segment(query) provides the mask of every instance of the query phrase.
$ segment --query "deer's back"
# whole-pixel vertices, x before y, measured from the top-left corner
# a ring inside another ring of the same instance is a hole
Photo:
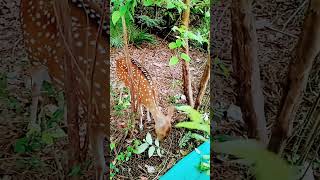
[[[125,58],[121,58],[116,61],[116,66],[117,76],[129,89],[131,84],[132,83],[136,96],[137,101],[145,106],[149,108],[155,108],[157,103],[157,93],[154,82],[153,82],[151,77],[147,70],[138,62],[131,58],[130,60],[132,80],[132,82],[129,76],[129,73],[130,75],[129,69],[127,66]]]
[[[93,79],[93,91],[94,111],[96,116],[100,119],[107,120],[108,114],[106,110],[109,97],[109,93],[107,92],[109,75],[109,61],[106,53],[109,48],[106,27],[104,27],[103,36],[98,42],[98,49],[96,53],[96,39],[101,15],[101,11],[97,5],[86,1],[74,0],[68,0],[71,15],[72,47],[72,54],[76,61],[74,71],[76,75],[76,79],[74,91],[79,96],[79,100],[86,112],[87,110],[89,91],[89,83],[91,75],[91,67],[96,54],[96,64],[95,73]],[[21,21],[25,45],[30,62],[34,65],[45,65],[55,85],[59,87],[63,87],[64,77],[64,59],[65,54],[70,52],[66,47],[59,31],[57,20],[54,14],[53,1],[35,0],[21,0]]]

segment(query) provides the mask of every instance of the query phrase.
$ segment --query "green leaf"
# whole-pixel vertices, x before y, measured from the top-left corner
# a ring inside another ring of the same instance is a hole
[[[148,155],[150,159],[151,155],[152,157],[155,151],[155,147],[153,146],[151,146],[148,151]]]
[[[176,44],[177,47],[181,47],[183,45],[183,41],[181,39],[177,39],[175,44]]]
[[[148,143],[144,143],[139,146],[137,148],[135,153],[138,154],[140,154],[144,152],[149,146],[149,144]]]
[[[155,3],[158,7],[161,7],[162,2],[163,4],[162,0],[157,0],[159,1],[156,0]]]
[[[159,146],[159,140],[157,138],[155,141],[155,144],[158,148]]]
[[[146,142],[150,145],[152,145],[153,142],[151,134],[148,132],[146,136]]]
[[[171,42],[170,44],[169,42],[169,47],[170,49],[174,49],[178,47],[176,43],[175,42]]]
[[[201,135],[196,133],[193,133],[192,135],[192,139],[193,138],[199,141],[203,141],[204,142],[208,140],[209,139],[207,139]]]
[[[189,31],[186,32],[188,38],[194,40],[198,40],[198,38],[193,32]]]
[[[169,9],[175,8],[175,5],[170,1],[168,1],[167,4],[166,8]]]
[[[233,141],[229,141],[221,143],[216,143],[214,147],[214,152],[219,153],[223,153],[233,155],[253,162],[254,166],[253,168],[255,172],[256,179],[263,180],[267,180],[271,179],[276,180],[289,179],[293,179],[293,169],[289,167],[285,161],[275,154],[266,150],[262,144],[254,140],[235,140]]]
[[[120,17],[125,15],[125,14],[127,10],[127,6],[121,6],[120,9]]]
[[[200,165],[201,171],[202,171],[206,170],[210,168],[210,164],[209,164],[205,162],[201,162]]]
[[[181,52],[180,57],[186,61],[186,62],[190,62],[191,60],[191,59],[186,53],[182,53]]]
[[[205,16],[206,18],[210,17],[210,12],[208,11],[205,12]]]
[[[62,119],[63,119],[64,113],[64,112],[63,108],[58,108],[53,114],[51,120],[55,122],[57,122]]]
[[[119,11],[114,11],[112,14],[112,21],[115,26],[116,24],[120,18],[121,16]]]
[[[177,64],[179,61],[178,57],[176,56],[172,56],[174,57],[171,57],[169,62],[169,66],[173,66]]]
[[[45,132],[42,134],[42,138],[41,138],[43,142],[49,145],[53,144],[53,138],[51,134],[47,132]]]
[[[180,29],[176,26],[175,25],[172,29],[174,32],[177,32],[175,31]]]
[[[67,175],[70,176],[76,176],[81,174],[81,169],[80,165],[74,165],[76,166],[72,167],[71,172]]]
[[[162,156],[160,149],[161,148],[157,148],[157,153],[159,157],[163,157]]]
[[[59,138],[66,137],[67,136],[65,132],[64,133],[63,129],[59,128],[56,128],[52,133],[51,131],[51,136],[54,138]]]
[[[22,153],[26,152],[26,146],[28,142],[28,140],[25,136],[24,138],[21,138],[16,141],[14,149],[16,153]]]
[[[210,132],[210,126],[207,124],[200,124],[196,122],[181,122],[175,125],[175,127],[179,128],[183,128],[194,129],[203,131],[209,134]]]
[[[190,106],[186,106],[185,105],[181,106],[177,106],[176,109],[182,111],[186,112],[191,120],[192,121],[197,122],[201,122],[203,121],[203,117],[202,116],[198,111],[194,109]]]
[[[144,0],[143,4],[144,2],[144,6],[149,6],[153,5],[153,1],[151,0]]]

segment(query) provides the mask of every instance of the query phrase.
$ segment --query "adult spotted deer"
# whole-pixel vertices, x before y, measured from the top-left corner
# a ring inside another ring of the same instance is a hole
[[[79,105],[77,110],[79,121],[88,119],[88,107],[92,107],[91,122],[86,122],[89,135],[90,146],[96,163],[97,179],[102,179],[106,169],[103,144],[106,135],[109,118],[109,112],[107,109],[110,97],[108,92],[109,82],[109,60],[107,54],[109,46],[107,27],[106,22],[100,26],[101,22],[102,10],[95,4],[86,0],[68,0],[68,12],[70,12],[71,24],[72,47],[71,48],[66,45],[64,37],[59,30],[59,25],[57,17],[54,10],[54,4],[56,0],[21,0],[21,21],[23,36],[28,57],[32,65],[32,84],[33,96],[31,118],[31,124],[35,122],[37,111],[38,95],[43,80],[51,79],[54,85],[59,88],[65,88],[65,68],[64,59],[65,55],[69,53],[73,58],[74,63],[73,72],[75,76],[72,88],[77,97],[76,99]],[[91,69],[94,59],[96,64],[93,78]],[[102,37],[97,39],[98,29],[102,29]],[[87,98],[92,94],[92,99]],[[89,85],[93,82],[92,86]]]
[[[149,73],[139,63],[133,59],[129,59],[129,67],[131,67],[131,73],[129,73],[129,69],[125,58],[119,58],[116,62],[116,73],[119,79],[124,85],[128,87],[132,86],[134,90],[134,93],[131,92],[136,102],[130,102],[133,103],[137,103],[140,110],[140,129],[142,129],[143,108],[147,108],[147,117],[148,121],[151,121],[149,113],[150,111],[155,121],[155,131],[158,139],[163,140],[169,133],[171,129],[171,118],[173,114],[174,110],[173,106],[169,107],[167,116],[163,114],[159,108],[157,100],[157,91]],[[131,80],[129,74],[132,74]]]

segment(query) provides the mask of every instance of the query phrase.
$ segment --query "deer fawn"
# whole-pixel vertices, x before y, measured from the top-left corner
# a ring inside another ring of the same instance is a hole
[[[108,82],[109,68],[110,64],[107,58],[106,49],[109,50],[109,43],[107,40],[107,24],[102,24],[102,34],[103,38],[99,38],[97,42],[96,39],[102,12],[95,3],[84,0],[68,0],[71,19],[71,26],[73,46],[72,53],[76,61],[75,73],[74,92],[78,97],[79,104],[84,112],[79,118],[79,122],[87,113],[89,104],[88,100],[89,94],[90,68],[96,54],[96,66],[93,78],[93,90],[92,119],[91,123],[88,127],[90,145],[95,158],[97,175],[97,179],[102,179],[106,169],[103,144],[106,134],[106,127],[109,117],[109,113],[106,106],[109,102]],[[69,53],[59,32],[58,25],[53,6],[54,0],[21,0],[21,23],[24,41],[28,56],[33,66],[32,75],[32,88],[33,94],[39,93],[42,81],[49,79],[48,74],[56,87],[64,88],[64,55]],[[31,124],[35,122],[37,109],[38,99],[36,95],[32,101]],[[96,43],[99,45],[96,52]]]
[[[116,73],[119,79],[125,86],[130,87],[131,83],[132,83],[134,89],[134,94],[132,94],[137,102],[130,102],[133,103],[137,103],[140,110],[140,130],[144,126],[142,125],[143,107],[147,108],[147,118],[149,122],[150,120],[149,110],[150,111],[155,121],[155,131],[158,139],[163,140],[169,133],[171,129],[171,119],[174,112],[174,106],[169,107],[167,117],[159,110],[157,103],[157,92],[153,82],[149,74],[138,62],[133,59],[129,60],[132,74],[132,82],[131,82],[129,78],[129,69],[127,66],[125,58],[119,58],[116,62]]]

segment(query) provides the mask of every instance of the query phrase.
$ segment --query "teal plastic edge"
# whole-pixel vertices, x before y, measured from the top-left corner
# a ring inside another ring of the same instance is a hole
[[[209,180],[210,176],[206,175],[204,172],[200,172],[198,168],[201,158],[204,155],[210,155],[210,140],[205,142],[197,148],[201,153],[201,154],[197,153],[196,150],[193,151],[186,156],[182,159],[170,169],[167,173],[160,177],[160,180],[185,180],[183,179],[190,180]]]

